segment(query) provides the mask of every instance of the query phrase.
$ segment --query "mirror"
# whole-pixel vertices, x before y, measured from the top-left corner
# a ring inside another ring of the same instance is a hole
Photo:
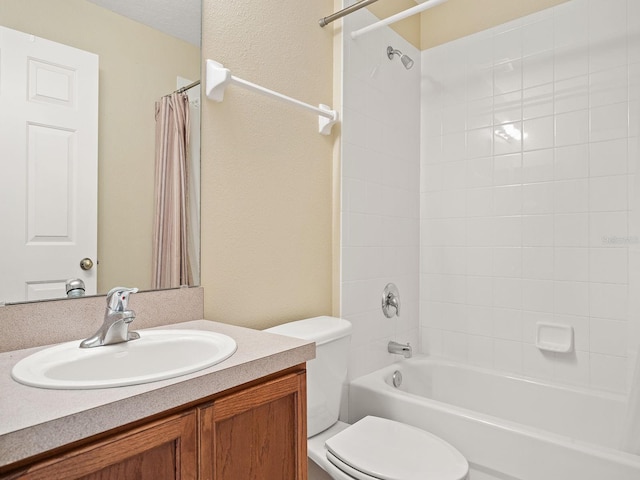
[[[77,259],[77,269],[84,257],[90,258],[93,267],[89,272],[97,286],[94,293],[103,294],[115,285],[125,285],[147,290],[152,288],[152,249],[154,202],[155,104],[160,98],[182,87],[200,79],[200,0],[181,1],[155,0],[3,0],[0,4],[0,26],[98,55],[97,178],[97,253],[94,258],[81,252]],[[190,149],[199,165],[199,87],[188,89],[192,131]],[[0,286],[18,281],[7,266],[11,263],[2,253],[4,249],[0,242]],[[0,287],[0,302],[51,299],[46,288],[32,290],[22,299],[8,298]],[[199,221],[199,166],[193,170],[189,183],[197,187],[189,202]],[[0,144],[0,161],[4,170],[12,161],[4,144]],[[55,249],[53,254],[35,260],[40,265],[50,265],[56,256]],[[86,223],[82,217],[67,221],[76,230]],[[53,91],[60,86],[52,74],[52,85],[45,85],[43,92]],[[9,221],[1,227],[5,233],[20,229]],[[56,178],[57,170],[51,167],[51,172],[45,170],[41,177]],[[11,203],[18,200],[8,198],[1,188],[0,202]],[[24,183],[22,178],[6,178],[15,184]],[[54,211],[44,216],[48,222],[56,215]],[[46,149],[50,144],[44,142],[39,148]],[[83,198],[72,198],[79,204]],[[194,236],[199,240],[199,230]]]

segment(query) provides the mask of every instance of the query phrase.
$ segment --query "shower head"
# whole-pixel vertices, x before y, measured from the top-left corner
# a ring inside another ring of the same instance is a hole
[[[395,53],[399,56],[401,61],[406,69],[410,69],[414,66],[414,61],[408,56],[388,45],[387,50],[387,55],[390,60],[392,60]]]

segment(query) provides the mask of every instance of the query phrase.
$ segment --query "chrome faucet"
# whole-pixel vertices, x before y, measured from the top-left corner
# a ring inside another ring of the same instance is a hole
[[[128,304],[129,294],[138,292],[138,288],[115,287],[108,292],[106,300],[107,304],[103,324],[94,335],[82,341],[80,345],[81,348],[88,348],[125,342],[140,338],[138,333],[128,331],[129,325],[135,318],[135,312],[127,309]]]
[[[85,295],[85,285],[82,279],[69,279],[66,283],[66,292],[68,298],[74,298],[81,297]]]
[[[403,344],[393,341],[388,342],[388,352],[390,353],[403,355],[406,358],[411,358],[412,354],[412,348],[409,343]]]

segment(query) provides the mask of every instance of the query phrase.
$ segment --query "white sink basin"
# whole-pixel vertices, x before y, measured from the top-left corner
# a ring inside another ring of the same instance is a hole
[[[218,333],[201,330],[177,330],[140,330],[140,339],[117,344],[90,348],[79,348],[80,341],[69,342],[39,351],[19,361],[12,370],[12,377],[20,383],[31,386],[54,389],[92,389],[132,385],[157,381],[191,373],[219,363],[230,357],[237,349],[236,343],[231,337]]]

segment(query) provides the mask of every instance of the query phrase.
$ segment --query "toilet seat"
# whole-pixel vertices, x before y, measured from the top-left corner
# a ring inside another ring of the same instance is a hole
[[[338,468],[341,473],[346,473],[350,479],[365,480],[381,480],[377,477],[374,477],[366,474],[351,467],[347,464],[342,462],[329,451],[327,451],[326,454],[327,458],[332,464]]]
[[[462,480],[468,477],[468,464],[464,456],[452,446],[443,440],[421,429],[391,420],[372,416],[368,416],[326,440],[327,458],[330,462],[343,472],[358,480]]]

